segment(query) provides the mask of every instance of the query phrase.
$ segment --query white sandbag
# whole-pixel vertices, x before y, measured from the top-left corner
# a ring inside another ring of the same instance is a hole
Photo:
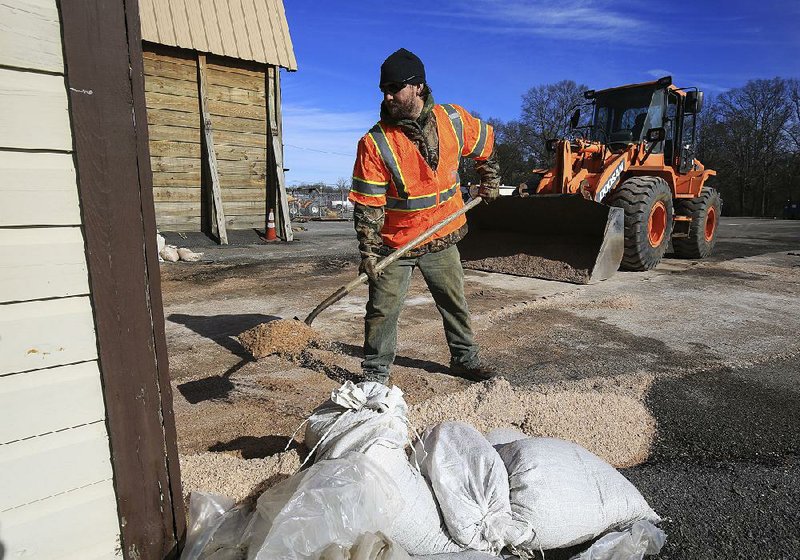
[[[525,521],[513,518],[509,496],[508,474],[504,464],[497,452],[481,433],[471,426],[461,422],[444,422],[427,430],[417,448],[422,471],[429,481],[441,509],[443,519],[452,539],[467,548],[498,554],[507,544],[516,545],[529,540],[532,536],[531,529]]]
[[[160,251],[160,255],[166,262],[177,262],[180,258],[176,247],[171,245],[167,245]]]
[[[429,554],[437,554],[460,551],[464,548],[451,539],[442,521],[441,514],[429,483],[425,478],[409,460],[403,447],[393,449],[385,446],[372,446],[365,453],[384,469],[397,486],[405,504],[404,508],[396,515],[393,528],[388,534],[407,552],[412,555]]]
[[[577,444],[554,438],[529,438],[500,446],[498,451],[508,470],[512,511],[530,524],[535,532],[534,538],[519,548],[528,551],[566,547],[585,542],[607,531],[628,527],[640,519],[656,523],[661,520],[633,485],[613,467]]]
[[[665,533],[660,529],[648,521],[641,520],[636,522],[629,528],[620,532],[612,532],[605,535],[592,544],[590,548],[577,556],[573,556],[571,560],[641,560],[646,555],[654,555],[659,553],[666,539]]]
[[[369,532],[360,536],[352,546],[348,546],[337,544],[332,544],[322,552],[319,560],[411,560],[410,556],[391,539],[382,533],[373,533]]]
[[[305,445],[310,449],[316,448],[316,460],[337,458],[351,451],[363,452],[373,445],[380,445],[394,449],[405,447],[409,440],[409,433],[407,425],[407,407],[401,390],[396,387],[390,388],[382,384],[373,382],[365,382],[355,385],[349,381],[332,392],[331,399],[316,409],[309,419],[305,435]]]
[[[180,260],[188,262],[196,262],[200,260],[204,253],[194,253],[191,249],[185,248],[178,248],[177,250]]]
[[[490,431],[486,436],[487,441],[493,446],[497,446],[528,438],[529,436],[520,430],[513,428],[497,428]]]
[[[284,481],[273,489],[268,490],[258,499],[256,509],[259,519],[253,526],[248,560],[305,560],[318,557],[331,543],[338,543],[346,546],[354,544],[359,536],[367,532],[391,534],[394,521],[405,505],[396,485],[384,470],[363,454],[351,453],[337,459],[322,461]]]

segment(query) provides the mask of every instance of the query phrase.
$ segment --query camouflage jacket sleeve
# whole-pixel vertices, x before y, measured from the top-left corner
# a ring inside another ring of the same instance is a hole
[[[383,243],[381,233],[384,223],[384,206],[368,206],[355,202],[353,218],[360,250],[362,257],[369,256],[377,256]]]
[[[485,185],[495,187],[499,186],[501,182],[500,169],[495,150],[493,149],[491,154],[486,160],[475,160],[475,169],[481,179],[481,185]]]

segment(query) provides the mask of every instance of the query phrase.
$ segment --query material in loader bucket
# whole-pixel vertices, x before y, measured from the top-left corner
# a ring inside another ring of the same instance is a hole
[[[490,204],[479,205],[468,216],[469,234],[458,244],[464,268],[583,284],[594,283],[611,277],[619,267],[624,251],[624,210],[587,200],[579,195],[559,195],[523,197],[502,196]]]

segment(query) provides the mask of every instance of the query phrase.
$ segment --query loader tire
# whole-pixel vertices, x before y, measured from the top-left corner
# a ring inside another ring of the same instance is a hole
[[[608,196],[607,204],[624,209],[624,251],[620,268],[624,270],[637,271],[645,271],[654,268],[662,259],[670,240],[673,223],[673,210],[672,193],[667,183],[659,177],[647,176],[638,176],[627,179]]]
[[[677,215],[690,216],[692,220],[687,237],[674,238],[672,242],[675,255],[681,258],[696,259],[704,258],[710,255],[716,242],[716,235],[719,219],[721,215],[721,199],[718,192],[714,188],[704,187],[698,197],[691,199],[679,199],[675,201],[675,211]]]

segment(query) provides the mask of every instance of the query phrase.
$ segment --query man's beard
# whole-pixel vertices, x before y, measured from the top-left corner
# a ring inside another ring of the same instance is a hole
[[[401,102],[395,99],[390,102],[386,102],[386,107],[388,112],[391,117],[397,120],[411,118],[415,116],[416,110],[414,98],[410,98],[405,102]]]

